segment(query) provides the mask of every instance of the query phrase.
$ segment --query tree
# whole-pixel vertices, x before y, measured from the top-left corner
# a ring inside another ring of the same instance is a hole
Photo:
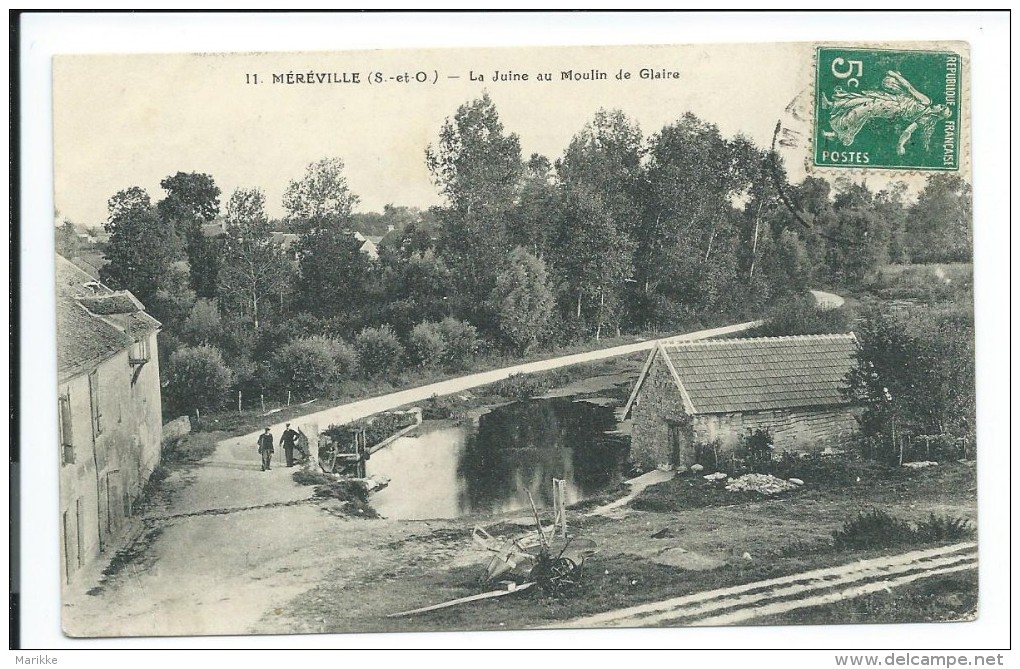
[[[278,385],[281,389],[292,390],[297,393],[302,394],[327,391],[340,380],[341,375],[351,372],[353,352],[344,342],[321,336],[312,336],[293,340],[282,347],[272,358],[271,366]]]
[[[438,323],[430,322],[423,322],[414,326],[407,338],[406,353],[411,364],[423,368],[430,368],[438,366],[442,363],[446,348],[443,333]]]
[[[169,405],[181,412],[191,413],[196,409],[212,409],[221,407],[227,399],[227,393],[233,382],[232,372],[225,362],[219,349],[206,345],[194,347],[184,347],[177,350],[170,356],[166,373],[166,393]]]
[[[132,187],[114,194],[108,202],[109,217],[103,226],[111,235],[106,251],[108,262],[100,271],[102,281],[113,288],[130,290],[144,303],[150,302],[155,296],[163,281],[169,274],[171,265],[183,255],[181,245],[172,223],[162,220],[156,213],[148,194],[139,187]]]
[[[466,315],[486,326],[485,315],[477,310],[493,288],[496,273],[500,271],[510,248],[507,230],[520,181],[522,169],[519,139],[516,134],[505,132],[494,104],[486,92],[482,98],[460,106],[452,119],[447,119],[442,126],[438,146],[429,145],[426,150],[426,163],[435,183],[446,197],[448,206],[439,212],[440,226],[438,232],[437,247],[456,279],[457,294],[468,297]]]
[[[610,212],[599,196],[580,188],[565,191],[562,220],[555,244],[555,275],[565,305],[577,320],[586,322],[598,338],[605,325],[618,325],[620,300],[626,281],[632,274],[634,245],[630,237],[616,225]]]
[[[522,169],[519,138],[515,133],[506,134],[494,104],[486,91],[482,97],[459,107],[452,120],[448,118],[441,128],[438,146],[429,145],[426,149],[426,163],[435,183],[446,197],[450,206],[459,211],[477,213],[483,216],[504,213],[512,206]]]
[[[189,314],[181,327],[181,337],[187,342],[192,345],[213,344],[218,341],[222,331],[222,325],[218,306],[214,300],[203,298],[195,301]]]
[[[274,296],[282,298],[287,276],[287,266],[280,249],[273,244],[267,218],[264,211],[265,197],[259,189],[237,189],[230,198],[227,209],[223,264],[219,274],[220,309],[236,313],[257,331],[268,310],[267,302]]]
[[[496,285],[489,297],[489,304],[495,315],[500,334],[508,346],[523,354],[533,347],[545,333],[554,305],[554,297],[548,286],[545,263],[519,246],[510,254],[508,266],[496,277]]]
[[[300,180],[290,182],[283,196],[283,205],[298,230],[307,232],[325,229],[346,229],[350,227],[352,209],[358,203],[358,197],[351,192],[343,172],[345,167],[344,162],[338,157],[320,159],[308,165],[304,175]]]
[[[157,204],[158,215],[167,223],[172,225],[183,240],[190,266],[192,287],[199,296],[214,297],[216,288],[216,255],[207,248],[209,242],[203,232],[202,225],[212,221],[219,213],[221,192],[210,175],[196,172],[188,173],[178,171],[175,175],[164,178],[159,184],[166,192],[166,197]]]
[[[865,435],[891,437],[895,431],[900,435],[909,434],[972,436],[974,427],[974,343],[973,314],[969,307],[944,310],[928,309],[914,317],[898,317],[873,311],[855,328],[860,342],[855,365],[847,376],[848,394],[867,408],[861,422]]]
[[[477,329],[469,323],[450,317],[446,317],[439,324],[439,328],[442,334],[445,345],[443,361],[446,366],[452,369],[460,369],[465,368],[477,352],[478,346],[478,340]]]
[[[370,377],[380,376],[397,370],[403,358],[404,350],[392,329],[386,325],[376,328],[366,328],[356,337],[355,344],[360,368]]]
[[[337,228],[321,228],[303,234],[295,245],[299,260],[299,274],[296,296],[299,308],[323,319],[355,314],[372,305],[379,281],[379,270],[365,254],[360,251],[361,243],[351,233]]]
[[[973,262],[972,232],[973,208],[971,186],[958,175],[951,173],[938,173],[929,177],[925,187],[919,195],[916,204],[909,209],[906,221],[906,238],[909,244],[908,249],[912,262]]]
[[[56,252],[66,258],[71,259],[76,258],[81,252],[82,243],[73,225],[70,220],[65,219],[62,225],[56,228],[55,235],[55,242]]]

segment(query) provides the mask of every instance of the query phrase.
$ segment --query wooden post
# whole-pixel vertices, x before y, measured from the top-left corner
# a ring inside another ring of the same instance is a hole
[[[287,393],[287,406],[289,407],[291,403],[291,390],[288,390]]]
[[[240,414],[242,411],[242,394],[240,390],[238,392],[238,413]]]
[[[200,413],[200,411],[197,407],[195,411],[196,415],[196,422],[197,424],[201,422]]]
[[[264,394],[260,394],[260,397],[261,409],[264,414],[266,410],[265,407]]]

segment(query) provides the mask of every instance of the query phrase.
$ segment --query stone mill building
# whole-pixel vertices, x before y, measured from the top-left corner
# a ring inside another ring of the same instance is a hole
[[[740,447],[742,439],[757,430],[769,430],[776,451],[817,452],[836,447],[857,428],[857,408],[844,396],[845,378],[854,363],[857,341],[853,334],[838,334],[713,340],[660,342],[651,352],[624,408],[624,416],[632,419],[632,459],[642,468],[665,467],[679,468],[693,466],[705,447],[729,454]]]

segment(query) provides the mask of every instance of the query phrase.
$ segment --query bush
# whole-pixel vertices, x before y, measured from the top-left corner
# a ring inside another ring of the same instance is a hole
[[[973,536],[974,531],[969,522],[965,519],[948,516],[937,516],[932,512],[927,520],[918,523],[915,533],[917,540],[928,543],[933,543],[959,541]]]
[[[422,416],[424,420],[442,420],[460,417],[463,412],[464,402],[453,396],[443,396],[433,395],[421,404],[422,412]]]
[[[216,343],[222,331],[220,315],[215,300],[201,298],[196,300],[182,326],[181,333],[181,338],[191,345],[212,344]]]
[[[774,449],[773,438],[771,434],[768,430],[755,429],[750,435],[742,438],[743,444],[747,451],[748,461],[753,471],[761,473],[767,471],[773,460],[773,453]]]
[[[913,537],[913,533],[909,524],[890,515],[883,511],[874,509],[867,512],[861,512],[854,518],[845,522],[843,528],[833,532],[834,546],[839,550],[885,548],[909,543]]]
[[[542,380],[531,375],[516,373],[487,387],[492,393],[504,397],[514,399],[527,399],[543,393],[549,387]]]
[[[178,413],[191,414],[196,409],[213,409],[221,407],[227,399],[227,393],[233,382],[233,374],[224,361],[220,350],[207,344],[195,347],[181,347],[170,356],[166,373],[166,393],[170,404]]]
[[[838,308],[821,309],[816,305],[813,297],[809,294],[792,297],[779,302],[770,308],[765,322],[758,332],[758,336],[781,336],[844,333],[849,332],[853,317],[846,305]]]
[[[412,365],[424,368],[435,367],[442,364],[446,348],[446,343],[440,326],[436,323],[425,322],[415,325],[408,336],[406,351],[408,359]]]
[[[327,392],[339,379],[338,359],[344,359],[345,351],[349,353],[349,348],[341,342],[322,336],[313,336],[294,340],[283,346],[272,358],[271,365],[276,382],[280,388],[291,390],[297,393]]]
[[[364,373],[369,376],[379,376],[397,370],[403,358],[403,348],[393,330],[387,324],[377,328],[366,328],[359,333],[355,341],[359,364]]]
[[[460,369],[466,367],[477,352],[478,346],[478,338],[477,329],[468,323],[449,317],[439,323],[439,328],[442,333],[445,344],[443,363],[452,369]]]

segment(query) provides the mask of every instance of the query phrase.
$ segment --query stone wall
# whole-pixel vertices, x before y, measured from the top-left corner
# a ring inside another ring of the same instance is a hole
[[[828,448],[837,448],[857,427],[856,415],[860,411],[852,407],[833,407],[687,416],[680,393],[665,362],[657,352],[648,373],[631,409],[631,456],[636,466],[642,469],[693,464],[694,445],[720,440],[721,452],[731,452],[740,444],[740,438],[757,429],[768,429],[773,436],[775,452],[821,452]],[[679,462],[672,462],[670,434],[673,429],[679,430]]]
[[[856,411],[853,407],[830,407],[829,408],[780,410],[746,413],[702,415],[694,417],[694,438],[696,442],[709,443],[718,438],[722,450],[728,452],[739,445],[740,437],[748,435],[753,431],[766,429],[772,434],[775,453],[788,452],[820,452],[828,448],[836,448],[857,428]]]
[[[189,416],[181,416],[163,425],[162,430],[162,442],[164,449],[175,444],[185,436],[189,434],[191,430],[191,422]]]
[[[669,370],[660,353],[656,352],[652,364],[631,410],[632,425],[631,458],[638,467],[646,469],[670,465],[670,421],[681,421],[686,419],[682,399]]]

